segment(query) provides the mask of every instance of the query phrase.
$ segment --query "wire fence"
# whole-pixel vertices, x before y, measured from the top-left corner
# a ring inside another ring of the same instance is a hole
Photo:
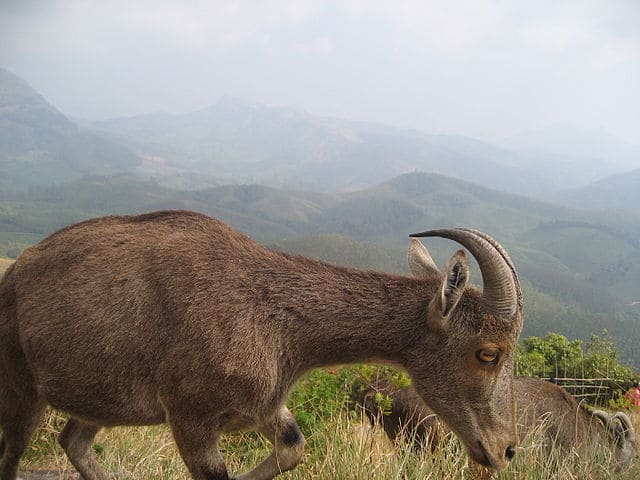
[[[551,377],[548,380],[561,386],[567,390],[571,395],[579,399],[583,399],[590,404],[604,404],[626,390],[626,386],[621,385],[619,381],[609,378],[583,378],[561,377]]]

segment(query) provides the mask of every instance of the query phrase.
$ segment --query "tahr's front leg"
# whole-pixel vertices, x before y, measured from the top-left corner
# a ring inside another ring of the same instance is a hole
[[[270,480],[281,473],[292,469],[300,463],[303,455],[305,440],[294,417],[288,409],[283,406],[272,420],[262,425],[260,431],[269,439],[273,446],[273,451],[266,459],[251,471],[239,476],[237,480]]]

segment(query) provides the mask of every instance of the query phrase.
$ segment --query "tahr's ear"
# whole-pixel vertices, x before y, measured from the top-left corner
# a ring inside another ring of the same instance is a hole
[[[441,329],[446,325],[446,321],[451,313],[457,305],[465,289],[469,276],[469,266],[467,256],[463,250],[458,250],[452,257],[448,263],[443,276],[441,284],[435,296],[431,302],[429,310],[430,321],[438,322]]]
[[[416,238],[411,238],[408,249],[407,260],[410,271],[414,277],[423,279],[435,275],[439,276],[440,272],[428,251],[421,241]]]

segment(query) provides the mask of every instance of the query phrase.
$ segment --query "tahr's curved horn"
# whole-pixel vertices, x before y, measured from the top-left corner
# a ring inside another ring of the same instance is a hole
[[[474,229],[461,227],[460,229],[466,231],[473,233],[483,238],[489,242],[502,256],[509,266],[513,275],[515,281],[516,291],[520,308],[522,308],[522,292],[520,284],[519,277],[514,264],[507,251],[497,241],[487,234],[478,230]]]
[[[599,418],[603,422],[605,426],[608,426],[610,421],[611,421],[611,415],[608,413],[602,410],[593,410],[592,415],[597,418]]]
[[[520,287],[513,263],[506,252],[499,243],[486,234],[469,229],[461,228],[440,229],[411,234],[410,237],[439,237],[451,239],[459,243],[468,249],[476,259],[480,267],[483,281],[483,295],[484,303],[493,313],[512,318],[521,306],[521,294]]]
[[[610,421],[619,420],[623,428],[624,432],[624,437],[627,442],[636,442],[635,430],[630,418],[625,412],[619,411],[611,416]]]

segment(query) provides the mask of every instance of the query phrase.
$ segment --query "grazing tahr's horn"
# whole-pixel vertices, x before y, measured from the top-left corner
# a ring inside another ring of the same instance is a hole
[[[628,442],[636,442],[635,430],[631,421],[631,420],[625,412],[619,411],[612,415],[610,421],[612,422],[616,420],[619,420],[624,432],[624,439]]]
[[[483,295],[484,303],[493,313],[511,318],[521,306],[521,290],[515,268],[510,258],[502,246],[495,240],[488,235],[475,230],[464,228],[454,228],[452,229],[440,229],[411,234],[410,237],[440,237],[454,240],[468,249],[478,262],[481,271],[483,282]]]
[[[611,419],[611,415],[608,413],[602,410],[593,410],[592,415],[600,419],[607,427]]]

